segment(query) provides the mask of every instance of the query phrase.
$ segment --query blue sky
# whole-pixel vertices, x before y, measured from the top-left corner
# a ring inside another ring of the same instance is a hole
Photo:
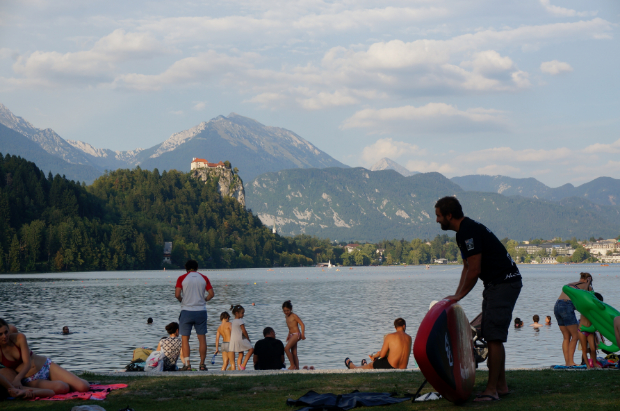
[[[369,166],[385,155],[414,171],[438,171],[446,175],[483,174],[534,177],[553,187],[569,182],[578,185],[600,176],[620,177],[619,25],[620,3],[614,0],[585,2],[552,0],[458,1],[439,0],[399,1],[349,0],[189,1],[5,0],[0,3],[0,102],[41,129],[51,127],[65,139],[82,140],[97,147],[118,150],[152,147],[175,133],[222,114],[237,113],[270,125],[291,129],[340,161],[352,166]]]

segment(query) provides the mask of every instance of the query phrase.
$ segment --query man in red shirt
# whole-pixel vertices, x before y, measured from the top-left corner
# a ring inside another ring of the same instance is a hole
[[[192,327],[194,327],[199,341],[200,365],[200,370],[204,372],[208,370],[205,364],[207,349],[206,341],[207,325],[207,320],[206,301],[211,300],[214,296],[214,291],[208,278],[197,271],[198,267],[198,263],[194,260],[189,260],[185,265],[187,273],[179,277],[176,284],[175,293],[175,297],[182,303],[179,319],[179,327],[182,340],[182,349],[184,353],[187,353],[188,357],[182,358],[184,365],[180,370],[183,371],[191,370],[189,355],[190,351],[189,338],[191,334]]]

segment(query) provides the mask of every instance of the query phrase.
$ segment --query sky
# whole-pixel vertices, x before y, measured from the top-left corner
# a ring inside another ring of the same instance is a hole
[[[476,174],[534,177],[553,188],[569,182],[578,185],[603,175],[620,179],[620,50],[619,43],[620,1],[497,0],[380,0],[255,0],[198,1],[2,0],[0,4],[0,102],[38,128],[51,128],[64,138],[84,141],[96,147],[123,150],[152,147],[176,133],[220,115],[238,113],[267,125],[288,128],[346,165],[367,167],[386,156],[415,172],[437,171],[449,177]]]

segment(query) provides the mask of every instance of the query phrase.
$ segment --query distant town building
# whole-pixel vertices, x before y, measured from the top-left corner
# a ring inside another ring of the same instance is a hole
[[[193,158],[192,162],[191,163],[191,170],[193,170],[201,168],[225,168],[225,164],[221,161],[217,163],[210,163],[205,159],[197,158]]]
[[[163,259],[162,264],[171,264],[171,262],[172,242],[165,242],[164,245],[163,255]]]
[[[515,247],[517,251],[521,250],[525,250],[530,255],[536,254],[543,250],[548,254],[551,255],[554,249],[556,252],[557,256],[569,256],[573,254],[574,250],[569,243],[545,243],[537,245],[535,244],[526,244],[525,242]]]
[[[379,248],[381,249],[377,249],[376,252],[376,254],[380,254],[378,255],[383,256],[384,252],[385,254],[385,249]]]
[[[620,252],[620,240],[612,239],[607,240],[601,240],[594,242],[589,242],[584,245],[584,248],[589,251],[593,255],[606,255],[609,250],[613,253]]]
[[[557,257],[544,257],[542,258],[541,259],[541,264],[557,264]]]
[[[435,259],[434,262],[436,264],[447,264],[448,262],[448,260],[444,258],[438,258],[440,259]]]
[[[345,246],[345,250],[346,249],[348,253],[352,253],[353,252],[358,248],[361,246],[358,244],[349,244]]]

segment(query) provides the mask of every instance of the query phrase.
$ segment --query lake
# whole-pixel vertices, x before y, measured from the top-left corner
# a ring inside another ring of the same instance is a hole
[[[220,313],[234,304],[244,305],[246,327],[253,343],[262,337],[262,329],[267,326],[274,328],[279,339],[286,340],[287,330],[281,304],[286,300],[292,300],[294,310],[306,324],[306,340],[299,343],[300,364],[329,369],[344,368],[344,358],[349,357],[357,364],[369,354],[380,349],[384,334],[393,332],[393,320],[400,316],[407,321],[407,332],[414,336],[432,300],[440,299],[455,292],[461,271],[461,266],[402,267],[306,268],[286,268],[202,271],[213,283],[215,298],[208,303],[208,367],[214,350],[214,341]],[[165,335],[165,325],[178,319],[181,304],[173,297],[176,279],[183,271],[138,271],[5,275],[0,276],[0,297],[3,302],[0,317],[16,325],[27,336],[32,349],[70,370],[119,371],[130,362],[133,349],[140,346],[156,347],[159,339]],[[553,307],[563,284],[579,280],[579,272],[587,271],[593,274],[593,285],[610,305],[620,308],[620,265],[606,267],[593,265],[520,265],[525,284],[512,317],[522,318],[526,326],[520,330],[511,327],[506,347],[508,368],[529,368],[563,364],[562,337],[553,315]],[[483,286],[481,282],[461,303],[471,321],[480,311]],[[545,315],[551,315],[555,324],[537,329],[528,327],[534,314],[539,314],[543,323]],[[192,365],[198,365],[197,338],[192,335]],[[68,325],[73,334],[61,335],[61,328]],[[154,325],[146,325],[148,316],[154,319]],[[221,367],[221,355],[214,366]],[[415,366],[412,356],[409,368]]]

